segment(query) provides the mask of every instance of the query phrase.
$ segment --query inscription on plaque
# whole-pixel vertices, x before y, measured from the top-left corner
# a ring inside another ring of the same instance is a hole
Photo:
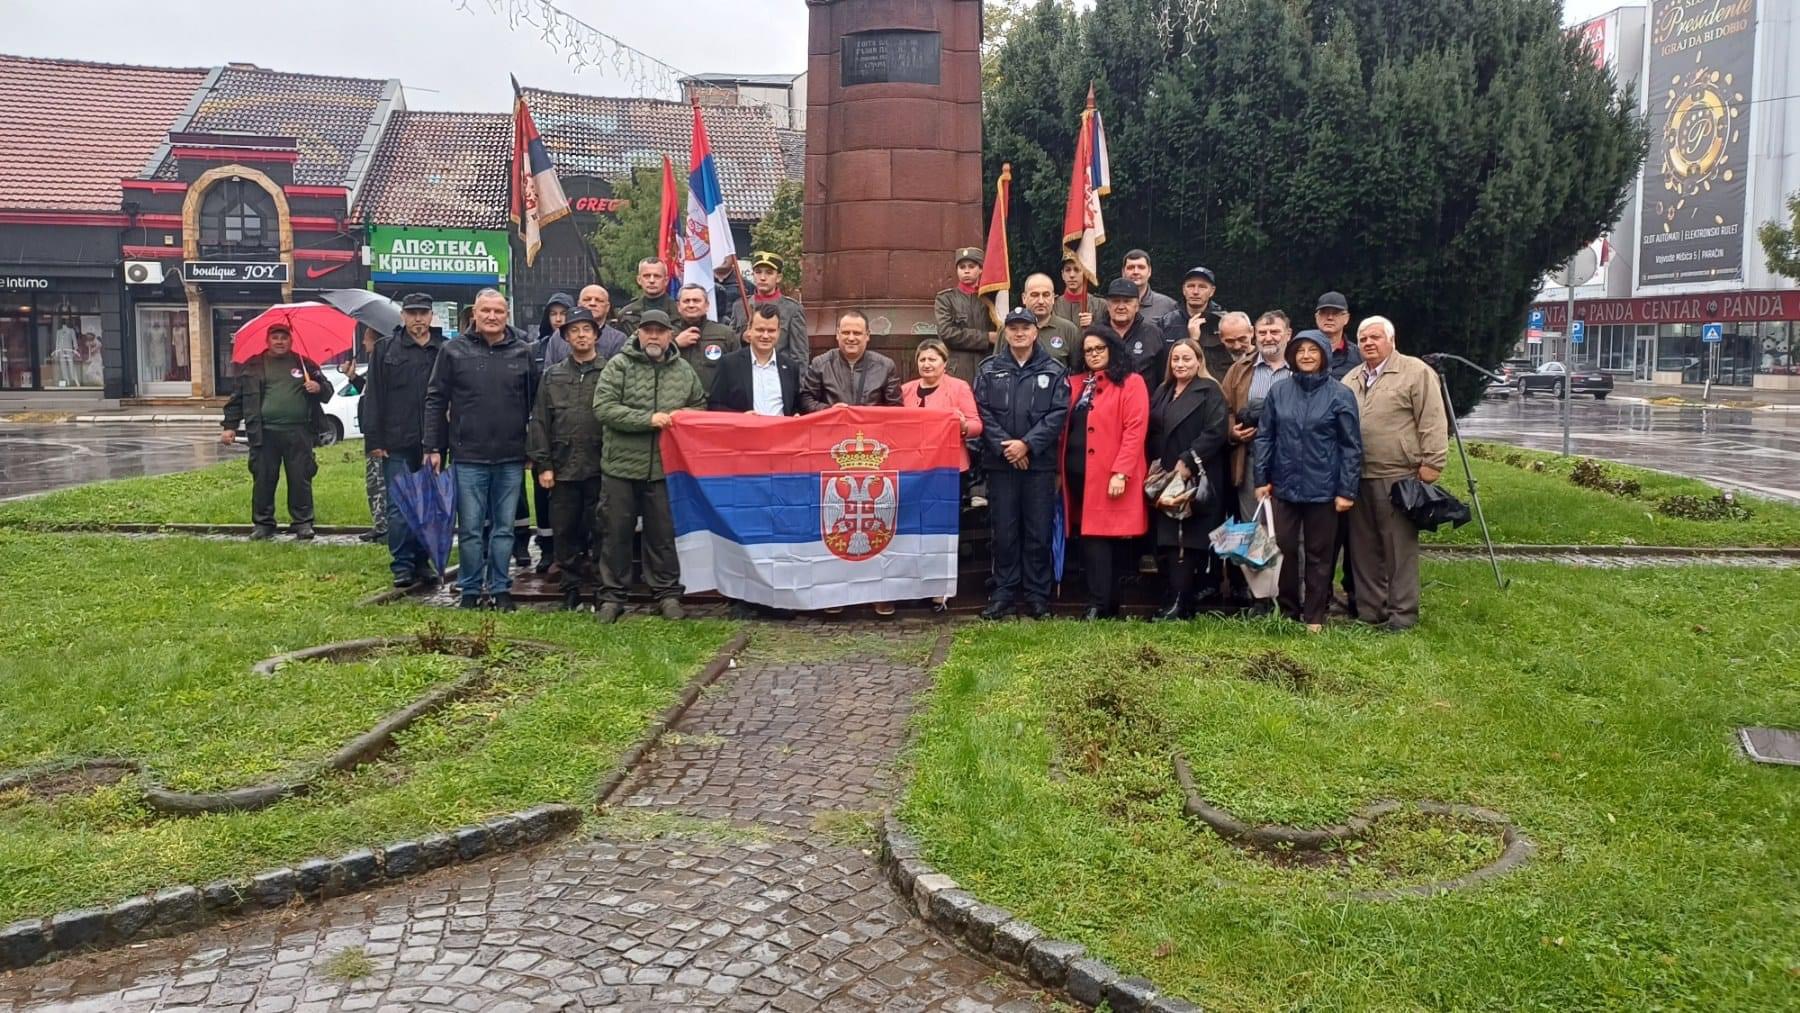
[[[889,83],[910,83],[936,85],[940,83],[940,33],[927,31],[886,30],[847,34],[842,39],[840,57],[842,86]]]

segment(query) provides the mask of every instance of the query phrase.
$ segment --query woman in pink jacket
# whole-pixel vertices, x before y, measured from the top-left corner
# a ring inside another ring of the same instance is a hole
[[[983,428],[970,385],[965,381],[946,372],[949,355],[947,345],[937,337],[922,340],[915,353],[915,362],[918,378],[902,384],[901,406],[911,408],[920,407],[954,412],[959,417],[963,446],[964,499],[968,494],[969,457],[967,448],[969,441],[979,437]],[[933,600],[934,610],[941,612],[947,610],[947,600],[939,598]]]

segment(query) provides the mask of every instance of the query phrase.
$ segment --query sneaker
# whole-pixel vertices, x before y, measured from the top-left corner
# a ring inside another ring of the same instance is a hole
[[[873,605],[873,610],[876,615],[882,617],[891,617],[895,615],[896,610],[895,605],[891,602],[880,602]]]
[[[579,587],[573,587],[563,591],[563,606],[565,611],[575,611],[580,608],[582,595]]]
[[[618,603],[609,601],[600,603],[595,614],[596,622],[602,624],[611,624],[616,622],[622,614],[622,606]]]
[[[250,535],[250,540],[255,541],[266,541],[274,538],[276,534],[276,529],[272,526],[256,526]]]
[[[311,523],[296,525],[291,529],[294,540],[299,541],[312,541],[315,537],[314,527]]]
[[[971,510],[986,509],[989,505],[989,501],[987,497],[978,495],[971,495],[969,502]]]
[[[1015,606],[1011,601],[997,600],[989,603],[978,616],[983,620],[994,621],[1006,618],[1014,612]]]
[[[1032,602],[1025,605],[1022,614],[1030,620],[1041,621],[1050,618],[1052,614],[1051,607],[1045,602]]]
[[[468,610],[473,610],[481,608],[482,602],[480,595],[476,594],[463,594],[460,599],[458,608]]]
[[[666,620],[679,620],[685,618],[685,611],[677,598],[670,597],[662,599],[659,603],[659,615]]]
[[[373,530],[368,530],[357,536],[358,541],[366,543],[374,543],[386,540],[386,533]]]
[[[419,581],[413,575],[401,575],[393,578],[392,586],[397,589],[409,588]]]
[[[517,612],[517,605],[510,592],[502,592],[495,593],[491,600],[491,608],[496,611],[503,612]]]

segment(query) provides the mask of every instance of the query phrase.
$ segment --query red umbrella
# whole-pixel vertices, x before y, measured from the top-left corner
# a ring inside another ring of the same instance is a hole
[[[356,340],[357,321],[331,306],[314,302],[276,304],[245,323],[233,336],[233,363],[242,364],[267,349],[269,328],[284,324],[292,335],[294,351],[320,364],[350,349]]]

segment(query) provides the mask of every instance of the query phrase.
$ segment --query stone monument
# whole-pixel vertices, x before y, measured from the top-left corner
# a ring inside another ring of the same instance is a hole
[[[981,0],[807,0],[810,20],[803,246],[803,290],[815,351],[830,347],[839,312],[854,307],[870,315],[875,347],[893,356],[909,374],[916,340],[935,331],[932,308],[935,292],[953,284],[952,250],[984,244],[981,166],[982,147],[980,46],[982,29]]]

